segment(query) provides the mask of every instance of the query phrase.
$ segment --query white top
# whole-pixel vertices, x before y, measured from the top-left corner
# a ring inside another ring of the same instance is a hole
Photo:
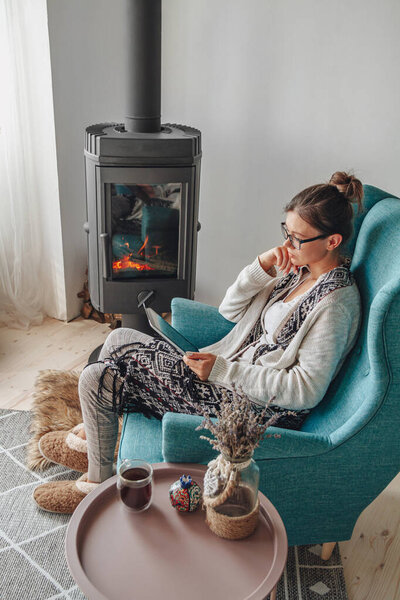
[[[301,326],[286,348],[279,347],[258,357],[254,365],[244,360],[238,360],[238,352],[260,315],[263,321],[266,311],[282,297],[289,288],[283,289],[274,299],[270,300],[271,293],[279,279],[266,273],[256,257],[253,263],[244,268],[227,291],[218,311],[227,319],[236,323],[235,327],[223,338],[214,344],[201,348],[201,352],[208,352],[218,355],[208,380],[225,387],[238,386],[254,401],[264,404],[274,395],[274,404],[289,409],[309,409],[317,405],[324,396],[328,386],[339,370],[346,356],[354,344],[358,334],[361,316],[361,302],[356,283],[335,290],[323,297],[307,315]],[[272,334],[276,338],[282,327],[282,322]],[[314,285],[318,285],[322,274]],[[289,289],[294,289],[294,282]]]

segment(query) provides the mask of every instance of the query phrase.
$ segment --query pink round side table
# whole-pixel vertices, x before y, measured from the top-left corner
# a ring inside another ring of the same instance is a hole
[[[270,501],[260,492],[260,516],[256,531],[244,540],[225,540],[213,534],[205,522],[205,512],[201,508],[191,513],[181,513],[171,506],[168,493],[169,486],[183,474],[190,474],[202,489],[206,466],[194,464],[154,463],[153,504],[143,513],[130,513],[122,504],[117,495],[115,476],[102,483],[82,501],[73,514],[66,535],[66,558],[72,575],[82,591],[91,600],[152,600],[158,598],[169,600],[185,597],[195,600],[228,598],[232,600],[263,600],[271,593],[270,598],[275,598],[277,585],[286,563],[288,546],[285,528],[277,511]]]

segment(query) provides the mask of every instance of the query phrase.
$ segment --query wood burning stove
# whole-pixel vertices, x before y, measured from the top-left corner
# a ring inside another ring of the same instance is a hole
[[[161,19],[161,0],[126,0],[126,37],[129,41],[131,62],[129,71],[126,115],[124,123],[102,123],[86,127],[85,160],[87,219],[84,227],[88,235],[88,278],[91,301],[97,310],[108,313],[122,313],[122,325],[148,331],[141,304],[144,300],[159,312],[169,311],[171,299],[175,296],[194,298],[198,221],[198,208],[201,150],[201,135],[198,130],[184,125],[170,124],[161,125],[160,113]]]
[[[127,322],[138,323],[138,317],[132,320],[128,315],[140,314],[138,295],[144,291],[153,292],[150,301],[154,309],[160,312],[169,311],[171,299],[175,296],[193,298],[194,293],[198,220],[198,198],[200,167],[200,133],[194,129],[177,125],[164,125],[159,133],[145,134],[126,131],[121,124],[102,124],[87,127],[85,156],[86,172],[87,220],[85,227],[88,234],[88,278],[91,301],[97,310],[108,313],[123,313],[123,326],[131,326]]]

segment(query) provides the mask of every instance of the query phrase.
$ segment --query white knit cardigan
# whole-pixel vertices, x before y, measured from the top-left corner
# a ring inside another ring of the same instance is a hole
[[[201,348],[200,351],[214,353],[217,357],[208,381],[230,388],[236,384],[255,402],[264,404],[273,396],[273,404],[289,409],[300,410],[313,408],[321,401],[330,383],[338,372],[346,356],[355,343],[360,328],[361,304],[358,287],[354,284],[334,290],[321,299],[310,312],[286,349],[278,348],[259,357],[254,364],[235,360],[241,346],[261,314],[263,322],[266,309],[297,283],[293,282],[272,299],[268,299],[279,278],[270,276],[261,266],[257,257],[252,264],[245,267],[228,290],[219,308],[220,314],[237,325],[222,339],[214,344]],[[297,306],[296,302],[273,333],[274,340]],[[322,274],[313,287],[319,284]]]

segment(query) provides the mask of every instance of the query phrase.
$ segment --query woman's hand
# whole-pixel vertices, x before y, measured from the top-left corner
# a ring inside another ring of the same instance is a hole
[[[203,381],[207,381],[216,360],[217,356],[213,354],[209,353],[189,352],[183,356],[183,360],[192,371],[198,375],[199,379]]]
[[[298,266],[294,265],[291,260],[287,247],[283,245],[275,247],[265,252],[258,257],[261,265],[263,269],[267,272],[271,267],[275,265],[280,271],[287,275],[293,267],[294,274],[298,272]]]

